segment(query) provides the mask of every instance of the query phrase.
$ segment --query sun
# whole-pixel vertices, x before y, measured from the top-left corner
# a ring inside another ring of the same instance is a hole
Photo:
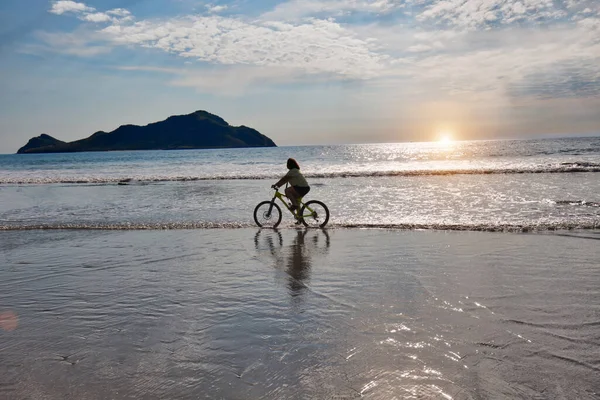
[[[438,137],[437,141],[440,143],[444,143],[445,144],[453,142],[453,137],[452,132],[448,131],[442,131],[438,133],[437,137]]]

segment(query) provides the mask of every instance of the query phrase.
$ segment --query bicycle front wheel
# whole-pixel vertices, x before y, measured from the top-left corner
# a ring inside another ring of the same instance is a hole
[[[263,201],[257,205],[254,211],[254,219],[256,223],[259,227],[265,227],[276,228],[282,220],[282,213],[280,207],[276,204],[269,201]]]
[[[317,227],[322,228],[326,226],[329,220],[329,211],[326,205],[320,201],[312,200],[306,203],[305,203],[300,212],[303,224],[308,227]]]

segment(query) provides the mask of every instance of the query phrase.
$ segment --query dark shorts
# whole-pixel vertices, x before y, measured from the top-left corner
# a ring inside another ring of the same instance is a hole
[[[301,197],[305,196],[310,190],[310,187],[305,187],[293,186],[293,187],[297,194]]]

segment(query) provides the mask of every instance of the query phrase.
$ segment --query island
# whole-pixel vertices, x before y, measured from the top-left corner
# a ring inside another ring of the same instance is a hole
[[[220,117],[205,111],[200,110],[190,114],[173,116],[162,121],[151,123],[145,126],[131,125],[123,125],[111,132],[99,131],[87,138],[71,142],[64,142],[46,134],[42,134],[29,140],[27,144],[19,149],[17,154],[38,153],[53,153],[126,150],[164,150],[187,149],[232,148],[257,147],[276,147],[275,143],[269,138],[254,129],[245,126],[233,127]]]

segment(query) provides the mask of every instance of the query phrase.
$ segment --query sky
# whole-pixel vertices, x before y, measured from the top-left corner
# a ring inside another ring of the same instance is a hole
[[[281,145],[425,141],[436,140],[445,134],[456,140],[600,135],[600,0],[211,0],[90,0],[86,1],[2,0],[0,4],[0,153],[13,153],[31,138],[44,132],[66,142],[83,138],[99,130],[110,131],[125,123],[142,125],[202,109],[218,115],[231,124],[251,126]]]

